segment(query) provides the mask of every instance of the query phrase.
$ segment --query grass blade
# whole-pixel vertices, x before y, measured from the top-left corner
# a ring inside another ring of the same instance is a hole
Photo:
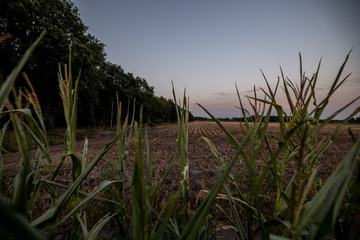
[[[97,222],[89,233],[87,237],[86,236],[86,240],[93,240],[97,239],[97,237],[103,227],[114,215],[107,214],[98,222]]]
[[[211,206],[217,195],[219,191],[222,187],[229,174],[232,167],[238,158],[241,154],[243,150],[242,149],[244,145],[248,140],[253,131],[249,131],[247,135],[230,162],[227,167],[215,183],[208,194],[204,200],[197,209],[195,213],[191,218],[190,221],[182,233],[180,239],[197,239],[198,234],[200,229],[201,228]]]
[[[36,219],[32,222],[32,226],[36,226],[41,229],[46,229],[51,223],[55,223],[62,210],[63,210],[74,192],[75,192],[82,183],[85,178],[108,151],[117,141],[121,137],[125,134],[126,131],[123,131],[110,142],[104,146],[102,150],[93,160],[86,168],[84,171],[69,188],[55,203],[51,208],[47,210],[48,211]]]
[[[141,127],[139,130],[137,122],[134,126],[135,136],[135,163],[133,172],[132,183],[132,199],[133,203],[132,212],[133,238],[140,240],[148,238],[147,233],[147,224],[146,226],[147,218],[147,208],[145,187],[144,172],[143,160],[142,153],[142,147],[141,140],[142,142],[141,133]]]
[[[44,36],[46,32],[47,31],[43,31],[37,39],[32,44],[27,50],[17,65],[6,79],[4,83],[2,85],[0,89],[0,105],[1,107],[4,103],[10,92],[12,87],[13,87],[14,83],[18,76],[21,70],[24,66],[26,62],[36,47]]]
[[[27,221],[24,216],[17,212],[9,202],[0,195],[0,223],[1,227],[0,228],[10,232],[18,239],[28,239],[37,240],[46,239],[41,233],[30,225]],[[3,234],[1,232],[0,236]]]
[[[119,182],[120,181],[104,181],[92,192],[89,194],[78,204],[64,217],[50,228],[51,229],[47,232],[47,236],[51,236],[57,228],[61,225],[66,222],[66,220],[70,218],[73,214],[77,212],[80,207],[81,207],[90,200],[94,198],[94,196],[107,187],[112,184],[115,184]]]
[[[0,192],[1,194],[2,186],[2,181],[4,170],[4,165],[2,153],[0,150]],[[1,128],[0,139],[0,148],[2,148],[3,143],[3,139],[5,135],[7,129],[10,122],[10,120],[8,121],[4,124],[2,130]]]
[[[299,222],[293,234],[298,237],[303,229],[311,223],[310,238],[315,239],[325,234],[335,223],[335,221],[349,182],[351,178],[355,165],[360,153],[360,137],[356,144],[342,162],[338,166],[320,190],[314,197],[300,218]]]

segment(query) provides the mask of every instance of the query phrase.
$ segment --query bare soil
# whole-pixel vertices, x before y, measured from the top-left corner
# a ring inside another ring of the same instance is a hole
[[[221,155],[225,162],[229,162],[235,152],[226,136],[218,126],[212,122],[191,122],[189,125],[189,147],[188,151],[190,170],[190,210],[196,203],[197,199],[202,198],[199,194],[200,190],[205,189],[210,189],[217,177],[215,169],[219,165],[217,160],[202,137],[206,137],[210,139]],[[151,155],[153,167],[153,177],[154,185],[161,178],[172,161],[176,156],[176,151],[177,125],[168,125],[146,129],[151,149]],[[350,126],[356,137],[360,135],[360,125],[348,125],[342,127],[333,143],[320,158],[318,165],[318,176],[324,180],[331,174],[338,164],[350,150],[353,145],[353,141],[347,130]],[[103,179],[117,179],[117,148],[115,145],[103,158],[88,177],[85,182],[85,188],[89,191],[93,190]],[[89,132],[83,131],[78,134],[80,139],[87,137],[89,141],[88,159],[89,163],[100,152],[103,147],[115,137],[115,132],[111,131],[93,131]],[[17,173],[19,169],[19,162],[8,155],[4,155],[4,171],[3,186],[9,186],[13,178]],[[175,164],[169,176],[163,185],[162,198],[169,192],[173,192],[178,189],[181,176],[179,167]],[[71,164],[70,160],[66,160],[56,180],[58,182],[66,185],[70,182],[71,174]],[[50,146],[50,152],[54,167],[57,165],[64,151],[64,145]],[[241,131],[239,123],[229,122],[223,122],[224,125],[240,142],[244,136]],[[132,175],[132,166],[134,159],[133,143],[132,143],[126,168],[127,174]],[[337,126],[330,124],[324,128],[319,137],[319,139],[329,136]],[[45,178],[49,178],[50,176],[46,159],[44,158],[41,170]],[[268,129],[271,133],[275,134],[279,131],[277,123],[271,123]],[[77,142],[77,152],[81,157],[84,141],[84,139]],[[125,191],[130,193],[130,181],[126,181],[125,186]],[[247,145],[245,151],[251,151]],[[32,155],[35,155],[35,151],[32,151]],[[247,169],[244,167],[244,175]]]
[[[235,152],[226,136],[216,123],[212,122],[191,122],[189,125],[189,148],[188,152],[190,169],[190,187],[193,192],[195,199],[199,190],[205,188],[210,188],[217,177],[214,167],[219,163],[202,137],[209,138],[220,153],[223,159],[227,162],[231,159]],[[176,155],[177,125],[167,125],[147,129],[147,133],[151,148],[151,154],[155,181],[164,174],[168,166]],[[318,168],[318,176],[325,180],[349,151],[353,145],[353,141],[347,130],[349,127],[354,132],[355,136],[360,136],[360,125],[346,125],[341,128],[333,143],[320,158]],[[88,161],[94,159],[101,149],[115,137],[115,131],[80,131],[77,138],[82,139],[77,142],[77,154],[81,157],[83,149],[84,137],[88,138],[89,143],[88,156]],[[100,182],[101,175],[110,176],[116,173],[111,172],[117,165],[117,150],[115,145],[105,156],[98,166],[97,165],[93,171],[87,179],[88,187],[93,188]],[[19,162],[8,155],[4,155],[4,180],[7,181],[16,175],[19,169]],[[169,180],[165,182],[165,188],[170,189],[176,189],[180,180],[180,169],[175,165],[173,171]],[[50,153],[54,167],[58,164],[64,151],[64,145],[50,146]],[[59,181],[65,183],[70,181],[71,173],[71,161],[67,159],[57,179]],[[240,142],[244,136],[241,131],[239,123],[231,122],[224,122],[223,124]],[[337,126],[329,123],[322,131],[319,139],[329,136]],[[131,167],[134,157],[133,144],[131,144],[128,162],[128,172],[131,176]],[[279,131],[277,123],[271,123],[267,130],[273,134],[275,134]],[[47,166],[45,157],[42,165]],[[107,173],[106,166],[112,166]],[[31,151],[32,155],[35,156],[35,151]]]

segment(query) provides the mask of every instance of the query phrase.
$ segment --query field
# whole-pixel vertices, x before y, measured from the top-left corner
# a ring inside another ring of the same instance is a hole
[[[190,188],[189,195],[189,212],[193,211],[202,199],[201,190],[209,190],[218,177],[215,169],[219,167],[218,161],[202,137],[207,137],[213,142],[225,162],[229,162],[235,152],[223,131],[213,122],[190,122],[189,127],[189,177]],[[175,142],[178,132],[178,125],[167,125],[146,129],[150,147],[153,171],[153,185],[157,183],[164,174],[171,162],[176,156],[177,151]],[[360,125],[345,125],[340,130],[332,145],[322,155],[318,163],[317,175],[324,181],[331,174],[353,145],[352,137],[347,133],[350,127],[356,137],[360,135]],[[89,193],[94,189],[104,180],[118,178],[117,149],[114,145],[102,159],[85,180],[85,189]],[[89,139],[88,159],[92,160],[102,148],[115,137],[115,131],[92,131],[80,130],[77,134],[77,153],[81,155],[85,136]],[[177,190],[181,179],[181,171],[176,163],[165,181],[157,200],[161,205],[161,200]],[[5,186],[10,186],[13,178],[19,170],[19,163],[8,155],[4,155],[4,180]],[[134,162],[134,144],[132,139],[127,165],[125,169],[128,176],[125,185],[125,201],[130,201],[131,184],[130,179]],[[68,159],[56,178],[57,182],[66,185],[70,184],[71,176],[71,163]],[[223,124],[240,143],[244,135],[240,127],[240,123],[232,122],[223,122]],[[64,152],[64,145],[50,146],[50,154],[56,166]],[[328,124],[321,132],[319,138],[326,138],[332,133],[336,126],[335,124]],[[46,209],[50,200],[49,194],[45,194],[38,203],[40,209]],[[240,161],[233,171],[243,171],[234,174],[246,176],[247,167]],[[267,130],[275,135],[279,132],[278,123],[271,123]],[[41,164],[40,171],[46,179],[50,177],[45,161]],[[263,163],[259,160],[256,164],[256,168],[260,168]],[[250,147],[245,145],[245,152],[250,151]],[[107,196],[112,192],[102,193]],[[35,150],[30,153],[35,156]],[[288,173],[290,178],[293,173]],[[41,210],[37,214],[42,215]]]
[[[210,150],[208,145],[200,137],[207,137],[214,143],[224,160],[227,161],[234,155],[235,151],[231,146],[224,132],[213,122],[191,122],[189,125],[189,154],[191,199],[195,201],[196,197],[200,190],[205,187],[209,189],[217,178],[214,167],[218,166],[218,162]],[[166,125],[147,129],[148,138],[150,142],[155,180],[163,174],[172,160],[176,155],[176,147],[175,143],[178,129],[176,125]],[[339,163],[353,146],[352,138],[348,133],[348,127],[352,130],[356,136],[360,136],[360,125],[346,125],[341,128],[332,146],[326,150],[319,160],[318,176],[325,180],[333,171]],[[85,137],[89,139],[88,159],[93,159],[102,148],[115,137],[115,131],[107,131],[97,130],[92,131],[80,130],[77,135],[77,152],[81,155]],[[115,145],[93,171],[87,179],[86,187],[91,189],[97,185],[102,176],[108,176],[109,178],[115,176],[115,170],[117,163],[111,160],[117,158],[117,150]],[[19,166],[18,162],[8,155],[4,155],[4,169],[5,181],[9,181],[18,172]],[[180,170],[175,166],[171,175],[171,179],[165,182],[164,188],[171,190],[175,190],[178,186],[180,179]],[[241,142],[243,135],[241,132],[240,123],[236,122],[223,122],[222,124]],[[50,146],[50,152],[55,166],[58,162],[65,151],[63,145]],[[71,176],[71,167],[69,161],[68,166],[68,171],[62,169],[57,179],[64,183],[69,183]],[[335,130],[336,124],[329,124],[322,130],[320,138],[328,136]],[[268,129],[273,135],[279,131],[277,123],[271,123]],[[128,173],[131,173],[131,166],[134,160],[134,151],[130,151],[129,157]],[[32,151],[33,156],[36,151]]]
[[[205,142],[201,140],[201,137],[208,137],[215,145],[225,161],[229,160],[235,152],[223,131],[213,122],[191,122],[189,125],[189,157],[191,190],[193,200],[195,200],[197,194],[203,187],[210,188],[213,182],[217,177],[214,169],[218,164],[216,159]],[[147,129],[148,138],[150,142],[155,178],[162,175],[172,160],[176,155],[176,147],[175,143],[178,129],[176,125],[166,125]],[[324,180],[331,174],[338,164],[353,146],[352,138],[348,133],[348,127],[352,130],[356,136],[360,136],[360,125],[346,125],[341,128],[332,146],[326,150],[319,160],[318,176]],[[93,159],[102,148],[115,137],[115,131],[108,131],[96,130],[92,131],[80,130],[77,135],[77,153],[81,155],[85,137],[89,139],[88,159]],[[101,166],[97,166],[95,170],[88,176],[86,187],[93,188],[97,184],[102,175],[111,177],[117,164],[111,160],[117,158],[117,150],[115,145],[103,159]],[[8,155],[4,155],[4,173],[8,182],[18,172],[19,166],[18,162]],[[241,142],[243,135],[241,132],[240,123],[236,122],[223,122],[222,124]],[[170,189],[176,189],[180,180],[180,170],[175,167],[171,179],[165,183],[165,188]],[[55,167],[65,150],[63,145],[50,146],[50,151]],[[62,170],[57,178],[66,184],[70,181],[71,173],[71,167],[69,162],[68,167],[68,171]],[[335,130],[336,124],[329,124],[321,132],[320,138],[328,136]],[[271,123],[268,129],[273,135],[279,131],[277,123]],[[128,172],[131,173],[131,166],[134,160],[134,151],[130,151],[129,166]],[[36,151],[32,151],[33,156]]]

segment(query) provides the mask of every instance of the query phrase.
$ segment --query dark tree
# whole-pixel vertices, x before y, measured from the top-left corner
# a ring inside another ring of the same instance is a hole
[[[38,37],[44,29],[47,33],[31,57],[23,70],[27,73],[39,97],[47,126],[60,126],[65,124],[59,91],[57,74],[59,64],[63,65],[68,63],[69,57],[69,46],[71,46],[71,57],[73,78],[77,77],[78,71],[82,70],[79,86],[78,124],[82,126],[109,125],[116,115],[116,92],[118,92],[125,116],[128,104],[132,110],[132,103],[136,98],[136,117],[139,117],[140,106],[143,106],[143,119],[147,122],[159,123],[172,121],[176,120],[175,106],[170,101],[154,96],[154,88],[148,85],[147,81],[140,77],[136,77],[131,73],[127,73],[118,65],[107,62],[103,43],[90,34],[86,33],[87,28],[81,20],[77,9],[71,1],[67,0],[10,0],[8,1],[0,1],[0,36],[7,35],[12,36],[0,44],[0,75],[7,76],[33,41]],[[24,84],[23,80],[19,78],[16,83],[18,87]]]
[[[0,60],[1,72],[5,76],[10,72],[17,63],[24,52],[43,30],[47,31],[45,37],[32,56],[23,70],[28,74],[35,88],[40,99],[45,117],[49,126],[63,124],[62,109],[59,105],[60,99],[58,88],[57,72],[59,63],[63,64],[68,63],[69,47],[72,44],[72,58],[74,78],[81,67],[83,70],[79,92],[81,106],[86,106],[87,119],[93,119],[95,106],[98,101],[96,91],[99,85],[99,80],[98,76],[102,74],[98,69],[97,64],[101,64],[105,60],[104,45],[94,37],[86,33],[87,28],[82,22],[79,16],[78,10],[72,2],[64,0],[43,0],[29,1],[12,0],[10,1],[1,1],[0,6],[0,35],[11,35],[11,38],[1,44],[0,51]],[[18,86],[24,84],[20,78],[17,82]],[[94,124],[94,120],[89,120],[88,124]]]

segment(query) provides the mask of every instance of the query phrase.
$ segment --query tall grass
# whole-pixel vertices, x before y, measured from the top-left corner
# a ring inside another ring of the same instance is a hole
[[[68,238],[96,239],[102,228],[109,222],[116,222],[119,239],[199,239],[203,230],[216,224],[208,224],[211,209],[217,207],[241,239],[261,238],[266,239],[302,238],[315,239],[333,234],[339,239],[348,236],[349,226],[355,219],[358,202],[360,178],[352,179],[355,166],[359,165],[360,143],[359,138],[353,148],[328,179],[323,184],[316,176],[317,163],[321,155],[332,143],[340,127],[339,125],[329,137],[319,139],[319,133],[326,124],[359,98],[355,99],[321,122],[320,118],[332,96],[348,77],[340,78],[349,56],[347,56],[327,96],[319,102],[315,92],[320,66],[310,79],[305,76],[300,55],[300,84],[297,85],[285,77],[281,68],[281,77],[273,90],[264,74],[267,90],[262,89],[265,98],[259,98],[255,90],[253,97],[247,97],[254,116],[249,115],[250,111],[245,109],[237,87],[240,109],[245,119],[241,124],[243,136],[241,141],[237,140],[213,115],[200,105],[219,126],[229,139],[229,143],[236,151],[227,165],[216,147],[209,138],[203,138],[219,162],[218,178],[198,207],[189,211],[190,170],[189,157],[189,101],[184,91],[183,102],[176,105],[178,133],[176,143],[177,153],[167,167],[166,171],[155,184],[151,151],[146,125],[142,122],[142,108],[139,113],[140,119],[135,122],[135,114],[122,118],[121,113],[122,102],[117,101],[118,108],[116,137],[102,148],[95,158],[87,159],[88,143],[85,138],[82,155],[76,150],[77,106],[79,76],[73,83],[71,68],[71,51],[69,55],[69,68],[59,69],[59,85],[67,126],[64,141],[64,153],[59,162],[52,161],[40,106],[31,83],[24,74],[30,90],[13,91],[14,101],[10,102],[8,96],[19,73],[26,60],[44,35],[43,33],[30,48],[13,71],[2,85],[0,91],[1,117],[9,119],[0,131],[0,177],[3,178],[3,162],[2,153],[7,153],[22,164],[14,181],[14,194],[6,194],[1,188],[0,201],[0,239],[38,239],[53,238],[61,227],[72,219]],[[116,147],[118,151],[116,166],[118,173],[114,180],[103,180],[92,192],[86,192],[84,181],[112,147]],[[181,179],[177,189],[159,203],[163,185],[177,161],[181,172]],[[19,149],[19,156],[9,153],[3,148],[2,140],[11,123]],[[70,170],[64,166],[67,161],[71,161],[71,181],[67,187],[56,180],[61,169]],[[292,113],[287,114],[276,99],[281,82]],[[51,197],[50,204],[33,218],[33,212],[37,207],[40,192]],[[278,114],[280,135],[274,135],[267,131],[273,110]],[[103,211],[95,210],[98,215],[98,222],[89,227],[87,215],[94,214],[88,206],[97,206],[94,202],[104,206]],[[47,160],[44,164],[49,167],[50,177],[45,178],[39,171],[43,156]],[[37,148],[34,158],[30,153],[28,139],[34,142]],[[111,193],[109,198],[97,196],[104,190]],[[130,194],[124,190],[128,180],[131,185]],[[289,180],[287,176],[293,165],[295,169]],[[135,157],[133,161],[128,157],[133,148]],[[242,163],[248,169],[245,173],[241,168]],[[226,199],[229,205],[217,202]],[[245,146],[250,146],[251,151],[245,151]],[[358,108],[349,118],[358,113]],[[348,204],[343,204],[346,195]],[[174,101],[177,102],[173,86]],[[132,167],[132,173],[126,170]],[[60,187],[66,191],[57,191]]]
[[[189,104],[186,97],[186,91],[184,91],[183,101],[182,108],[180,108],[181,104],[177,105],[177,101],[175,91],[173,85],[173,95],[176,108],[177,119],[178,125],[178,135],[176,140],[176,144],[178,152],[179,160],[178,160],[181,171],[182,178],[181,185],[182,194],[183,200],[183,206],[181,212],[181,227],[184,228],[189,219],[188,212],[188,206],[189,200],[188,196],[189,192],[189,173],[188,148],[188,133],[189,111]]]
[[[302,237],[316,239],[323,236],[332,230],[336,222],[342,221],[337,216],[359,155],[359,140],[351,152],[339,166],[323,186],[315,184],[320,182],[316,176],[317,163],[322,153],[331,145],[342,123],[340,123],[331,135],[326,138],[319,139],[319,134],[323,127],[350,105],[360,98],[356,98],[328,117],[323,121],[319,121],[322,114],[332,96],[350,75],[341,78],[343,70],[349,57],[349,53],[341,67],[327,95],[321,102],[317,102],[316,87],[321,61],[319,64],[317,70],[311,78],[307,78],[302,69],[302,60],[300,55],[300,85],[296,84],[284,76],[282,69],[281,70],[283,89],[287,98],[291,112],[289,116],[278,103],[276,98],[279,87],[280,78],[274,90],[270,87],[269,82],[263,74],[268,90],[261,89],[265,97],[260,99],[254,89],[254,97],[247,97],[254,115],[249,117],[250,111],[245,109],[238,91],[240,109],[244,117],[243,129],[245,134],[251,132],[250,136],[245,138],[241,144],[226,130],[224,126],[209,113],[212,117],[228,136],[230,143],[236,150],[241,152],[239,160],[244,162],[247,168],[247,174],[242,171],[240,175],[245,175],[248,185],[244,185],[237,178],[230,175],[232,193],[225,185],[226,197],[231,207],[233,218],[221,208],[241,239],[249,238],[254,239],[260,231],[262,239],[275,238],[276,234],[295,239]],[[279,122],[280,136],[275,136],[267,130],[273,108],[276,112]],[[207,141],[219,161],[220,166],[225,167],[224,163],[215,147],[208,139]],[[295,165],[295,171],[289,181],[285,180],[290,171]],[[250,145],[252,151],[246,152],[241,147],[245,144]],[[358,113],[360,109],[356,109],[344,122]],[[274,199],[265,197],[271,195],[271,191],[277,192]],[[238,216],[245,213],[247,217],[245,221]],[[245,234],[243,225],[247,226],[247,234]],[[275,183],[275,187],[271,188],[271,183]],[[258,165],[258,160],[263,163]],[[340,183],[343,188],[338,188]],[[310,104],[314,105],[312,110]],[[206,112],[208,111],[200,105]]]

